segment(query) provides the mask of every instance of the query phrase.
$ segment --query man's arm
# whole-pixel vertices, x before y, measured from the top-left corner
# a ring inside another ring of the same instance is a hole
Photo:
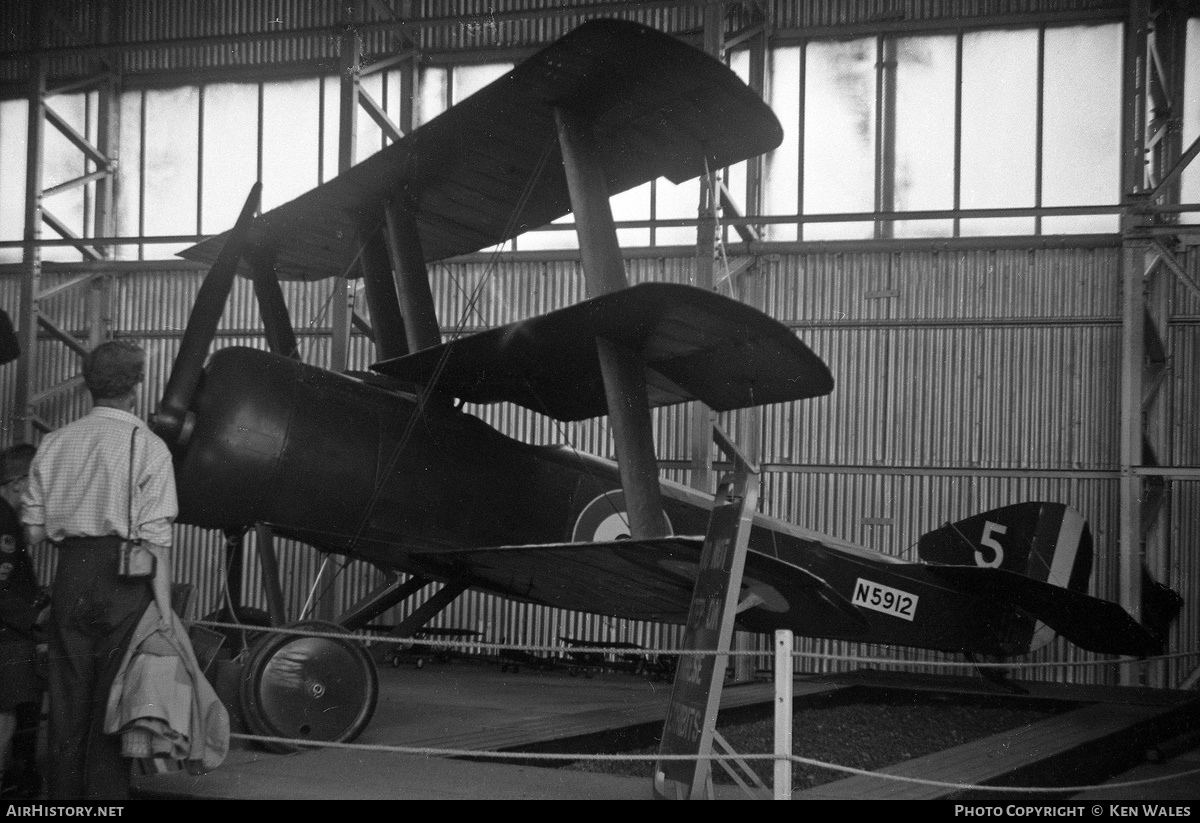
[[[155,572],[152,584],[154,600],[161,616],[160,629],[168,629],[172,626],[171,609],[172,572],[171,565],[172,525],[178,511],[173,467],[169,451],[161,441],[151,435],[147,450],[144,473],[139,479],[137,534],[155,558]]]
[[[143,543],[143,547],[150,551],[155,558],[155,572],[152,582],[153,599],[160,614],[160,629],[169,629],[174,625],[171,616],[171,594],[172,578],[170,564],[170,551],[168,547],[150,543]]]
[[[38,460],[39,455],[35,455],[34,460],[30,467],[29,479],[22,497],[20,509],[20,518],[25,529],[27,545],[32,547],[44,541],[48,536],[44,525],[45,521],[43,498],[43,486],[40,466]]]

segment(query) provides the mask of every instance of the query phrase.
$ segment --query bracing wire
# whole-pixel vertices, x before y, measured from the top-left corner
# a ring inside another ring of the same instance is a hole
[[[351,557],[378,503],[385,479],[391,476],[419,421],[423,419],[425,411],[449,359],[451,347],[447,346],[443,350],[431,374],[430,378],[417,395],[417,408],[408,420],[382,471],[378,474],[368,503],[345,552]],[[512,235],[533,191],[543,175],[555,145],[553,141],[547,141],[532,174],[527,181],[505,228],[505,238]],[[484,274],[471,293],[470,297],[450,335],[452,342],[459,338],[478,302],[484,284],[496,269],[500,253],[497,249],[492,255]],[[328,592],[347,565],[343,565],[331,578],[321,595]],[[364,242],[346,270],[357,261],[363,250]]]

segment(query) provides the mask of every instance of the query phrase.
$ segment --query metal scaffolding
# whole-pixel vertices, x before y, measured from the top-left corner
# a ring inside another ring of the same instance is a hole
[[[1120,501],[1120,602],[1134,618],[1143,618],[1143,591],[1151,580],[1170,585],[1174,578],[1178,559],[1172,557],[1171,481],[1200,477],[1196,467],[1171,467],[1173,423],[1164,384],[1172,377],[1172,287],[1176,278],[1193,294],[1200,294],[1200,286],[1178,259],[1183,237],[1200,233],[1200,225],[1179,222],[1180,175],[1200,149],[1200,139],[1182,151],[1184,51],[1187,18],[1183,4],[1174,0],[1137,0],[1132,3],[1126,38],[1124,124],[1122,299]],[[1150,667],[1124,667],[1125,683],[1177,687],[1181,679],[1171,677],[1164,662]]]
[[[45,205],[48,198],[75,189],[84,188],[84,234],[105,238],[113,234],[117,111],[119,79],[102,53],[96,57],[94,74],[64,85],[49,88],[44,63],[34,57],[28,98],[28,121],[23,265],[17,323],[22,353],[17,364],[15,399],[16,438],[33,443],[35,431],[48,432],[52,427],[39,416],[38,409],[43,402],[79,387],[79,381],[73,378],[40,386],[35,363],[40,332],[81,356],[110,335],[110,295],[112,275],[103,271],[84,273],[44,290],[42,276],[42,228],[49,228],[79,251],[87,261],[101,261],[111,256],[111,246],[93,246],[76,234]],[[46,189],[43,176],[44,148],[47,125],[59,131],[84,157],[84,174]],[[83,91],[96,93],[95,143],[75,128],[53,108],[51,98],[58,94]],[[81,339],[54,319],[55,298],[86,287],[87,323],[86,340]],[[50,26],[66,27],[58,16],[41,13],[43,6],[32,8],[34,37],[44,43]],[[107,33],[112,18],[102,13],[100,30]]]

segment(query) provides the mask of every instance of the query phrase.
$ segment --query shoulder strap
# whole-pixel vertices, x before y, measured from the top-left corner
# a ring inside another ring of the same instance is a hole
[[[132,541],[137,539],[134,534],[133,521],[134,466],[135,439],[138,428],[135,424],[131,432],[129,467],[128,498],[128,539]]]

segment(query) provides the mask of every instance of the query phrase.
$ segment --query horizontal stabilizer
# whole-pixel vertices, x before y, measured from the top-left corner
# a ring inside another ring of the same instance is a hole
[[[432,552],[413,556],[432,564],[452,563],[458,575],[475,587],[555,607],[606,614],[627,618],[676,623],[686,622],[704,541],[702,537],[672,536],[602,542],[529,545]],[[788,627],[798,632],[807,626],[820,625],[844,636],[866,636],[869,626],[858,610],[823,580],[798,566],[752,551],[746,557],[737,623],[743,629],[762,633]]]
[[[644,283],[542,315],[374,365],[375,371],[424,386],[436,378],[436,390],[476,403],[509,401],[560,420],[580,420],[608,413],[595,339],[603,337],[639,357],[644,364],[651,408],[698,399],[717,411],[823,396],[834,388],[828,366],[785,326],[750,306],[705,290],[677,284]]]
[[[1162,639],[1136,622],[1130,614],[1117,604],[1001,569],[963,566],[945,566],[927,565],[927,570],[970,594],[998,599],[1016,606],[1044,623],[1074,644],[1096,653],[1146,657],[1162,652]]]
[[[258,217],[249,229],[250,258],[272,259],[279,279],[313,280],[337,276],[358,276],[354,264],[363,243],[362,234],[380,227],[384,204],[403,195],[414,214],[425,261],[433,261],[493,246],[569,213],[570,203],[557,134],[554,108],[566,108],[591,121],[609,192],[613,195],[663,176],[677,183],[775,149],[784,136],[779,122],[761,98],[721,62],[667,34],[626,20],[596,20],[585,23],[470,97],[324,184]],[[212,263],[229,237],[225,232],[181,252],[182,257]]]

